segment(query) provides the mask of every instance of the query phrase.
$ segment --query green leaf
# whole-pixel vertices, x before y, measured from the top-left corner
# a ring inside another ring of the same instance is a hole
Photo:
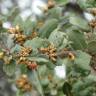
[[[48,39],[49,41],[53,43],[56,47],[59,47],[63,42],[64,36],[65,38],[65,33],[61,32],[56,29],[56,30],[53,31],[50,35]]]
[[[78,0],[77,3],[78,3],[80,7],[84,9],[86,7],[86,3],[88,2],[85,2],[89,0]]]
[[[80,28],[85,30],[89,30],[88,22],[82,18],[81,18],[77,16],[73,16],[73,18],[71,15],[70,19],[70,23]]]
[[[96,41],[90,41],[88,44],[88,51],[94,54],[96,53]]]
[[[21,46],[17,44],[11,49],[11,53],[19,52],[21,50]]]
[[[71,89],[72,91],[72,86],[67,82],[65,82],[63,86],[63,93],[67,96],[72,96]]]
[[[92,93],[90,94],[91,91],[92,91],[92,84],[90,84],[89,86],[86,86],[86,83],[87,81],[83,82],[83,80],[78,80],[75,84],[73,84],[73,89],[72,90],[74,92],[74,96],[91,96]],[[90,94],[90,95],[89,95]]]
[[[33,48],[36,49],[34,48],[39,48],[43,46],[44,46],[49,43],[49,42],[45,40],[38,37],[35,38],[31,40],[27,40],[24,44],[24,46]]]
[[[13,24],[14,26],[18,25],[22,28],[24,28],[24,22],[20,16],[18,14],[14,20]]]
[[[30,60],[38,62],[39,65],[46,65],[48,68],[53,69],[55,66],[51,61],[46,58],[42,57],[28,57],[28,60]]]
[[[41,27],[39,31],[40,35],[40,37],[44,38],[48,38],[52,31],[53,31],[57,28],[58,22],[58,20],[56,19],[50,19],[46,21],[43,27]]]
[[[35,70],[34,70],[30,72],[29,76],[30,80],[37,90],[39,92],[40,96],[44,96],[44,93],[42,92],[44,92],[40,81],[39,78],[38,72]]]
[[[14,45],[14,41],[12,37],[12,35],[9,35],[7,39],[7,48],[11,49]]]
[[[49,60],[43,57],[28,57],[28,59],[34,61],[32,60],[36,61],[41,64],[45,64],[49,62]]]
[[[71,44],[74,49],[79,50],[79,49],[82,50],[86,48],[87,46],[87,44],[85,40],[84,33],[82,33],[78,31],[74,31],[76,30],[69,32],[68,31],[69,40],[72,41],[72,44]]]
[[[4,72],[9,76],[13,76],[15,73],[16,69],[16,65],[14,61],[13,61],[9,64],[4,64],[3,67]]]
[[[87,79],[87,81],[92,82],[96,82],[96,75],[94,74],[95,75],[91,74],[85,78],[85,82]]]
[[[27,65],[23,64],[19,64],[19,69],[20,67],[21,74],[26,74],[28,71]]]
[[[57,0],[55,1],[61,4],[63,3],[64,5],[70,1],[67,0]]]
[[[56,7],[51,10],[49,12],[50,15],[49,18],[54,18],[59,19],[61,16],[62,12],[61,8],[57,7]]]
[[[26,19],[28,20],[24,21],[24,26],[23,31],[24,29],[24,34],[29,36],[30,35],[31,35],[33,31],[36,26],[36,22],[32,22],[30,19]]]
[[[75,91],[75,94],[78,94],[78,91],[82,90],[82,87],[84,83],[80,80],[79,80],[75,83],[74,83],[72,87],[74,87],[72,89],[74,93]]]
[[[91,91],[92,93],[92,87],[89,87],[84,90],[80,91],[79,95],[80,93],[80,96],[91,96],[92,95]]]
[[[40,80],[41,84],[45,87],[49,84],[48,76],[49,70],[47,66],[45,65],[41,65],[40,67],[39,65],[38,71],[39,77],[40,75]]]
[[[25,35],[31,35],[33,30],[36,26],[36,22],[33,22],[29,19],[28,19],[25,21],[24,22],[20,16],[17,16],[14,21],[13,24],[14,26],[19,25],[20,27],[23,31]]]
[[[3,48],[11,49],[14,45],[14,40],[12,39],[12,35],[10,35],[7,33],[1,33],[0,36],[0,42]]]
[[[90,64],[91,56],[90,55],[86,53],[81,51],[77,51],[76,58],[74,62],[75,62],[76,66],[77,66],[82,69],[86,70],[90,70],[91,68],[90,69]]]

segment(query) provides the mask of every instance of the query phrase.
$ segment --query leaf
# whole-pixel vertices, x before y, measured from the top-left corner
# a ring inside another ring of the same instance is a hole
[[[49,14],[49,18],[54,18],[59,19],[61,16],[62,12],[61,8],[57,7],[56,7],[51,10],[49,12],[50,16]]]
[[[30,80],[37,90],[39,92],[40,96],[44,96],[43,89],[40,81],[39,78],[38,72],[35,70],[34,70],[30,72],[29,76]]]
[[[26,74],[28,71],[27,65],[23,64],[19,64],[19,67],[22,74]]]
[[[33,31],[36,26],[36,22],[34,22],[29,19],[27,19],[27,20],[23,22],[23,26],[24,34],[28,36],[32,34]]]
[[[82,18],[81,18],[77,16],[71,16],[70,19],[70,23],[80,28],[85,30],[89,30],[88,22]]]
[[[41,64],[45,64],[49,62],[50,61],[45,58],[41,57],[28,57],[29,60],[33,60],[36,61]]]
[[[12,35],[10,35],[7,33],[1,33],[0,36],[0,42],[2,47],[6,49],[11,49],[13,47],[14,43],[13,38],[12,40]]]
[[[69,2],[68,0],[56,0],[56,2],[60,3],[63,4],[61,3],[65,4]]]
[[[87,1],[86,3],[87,0],[78,0],[77,3],[78,3],[80,7],[84,9],[86,6]]]
[[[90,41],[88,44],[88,51],[95,54],[96,52],[96,41]]]
[[[24,33],[24,34],[29,36],[30,35],[31,35],[33,31],[36,26],[36,22],[33,22],[29,19],[27,19],[24,23],[24,29],[23,27]]]
[[[53,43],[56,47],[59,47],[63,42],[64,36],[65,38],[65,33],[58,31],[57,30],[57,29],[53,31],[50,35],[48,39],[49,41]]]
[[[58,20],[56,19],[50,19],[46,21],[44,25],[44,26],[41,27],[39,31],[40,35],[40,37],[44,38],[48,38],[52,31],[53,31],[57,28],[58,24]]]
[[[90,55],[86,53],[81,51],[77,51],[76,58],[74,62],[75,62],[76,66],[77,66],[82,69],[86,70],[90,70],[91,68],[90,69],[90,64],[91,56]]]
[[[85,82],[87,79],[87,81],[92,82],[96,82],[96,75],[91,74],[85,78]]]
[[[89,87],[84,90],[80,91],[79,95],[80,93],[80,96],[91,96],[93,92],[92,93],[93,88],[91,87]]]
[[[68,31],[69,40],[72,41],[72,44],[71,44],[74,49],[79,50],[79,49],[82,50],[86,48],[87,46],[87,44],[85,40],[84,33],[82,33],[78,31],[74,31],[76,30],[69,32]]]
[[[21,50],[21,46],[17,44],[11,49],[11,53],[19,52]]]
[[[7,48],[10,49],[14,46],[14,39],[13,41],[12,35],[9,35],[7,39],[7,43],[5,44],[7,44]]]
[[[65,82],[63,86],[63,93],[67,96],[72,96],[71,89],[72,91],[72,86],[67,82]]]
[[[72,90],[75,94],[73,95],[78,96],[92,96],[88,94],[92,91],[90,90],[94,90],[92,88],[92,83],[89,84],[85,82],[88,82],[86,80],[88,79],[85,80],[84,78],[85,81],[81,80],[77,80],[77,82],[73,84],[73,89]],[[87,86],[86,87],[86,85],[87,85]]]
[[[36,26],[36,22],[33,22],[29,19],[28,19],[25,21],[24,22],[20,16],[17,16],[14,21],[13,24],[14,26],[19,25],[20,27],[23,31],[25,35],[31,35],[33,30]]]
[[[32,60],[38,62],[39,65],[46,65],[49,69],[53,69],[55,66],[51,61],[43,57],[28,57],[29,60]]]
[[[4,72],[9,76],[13,76],[15,73],[16,69],[16,65],[14,61],[9,64],[4,64],[3,67]]]
[[[35,49],[35,48],[39,48],[49,43],[49,42],[45,40],[38,37],[35,38],[31,40],[27,40],[24,44],[24,46],[29,47],[31,47]]]
[[[14,26],[18,25],[22,28],[24,28],[24,22],[20,16],[18,14],[14,20],[13,24]]]
[[[48,76],[49,72],[49,68],[45,65],[41,65],[40,67],[39,65],[38,71],[39,77],[40,75],[40,80],[41,84],[45,87],[49,84]]]
[[[84,83],[80,80],[79,80],[75,83],[74,83],[72,87],[74,87],[72,89],[74,93],[75,91],[75,94],[78,94],[78,91],[82,90],[82,87]]]

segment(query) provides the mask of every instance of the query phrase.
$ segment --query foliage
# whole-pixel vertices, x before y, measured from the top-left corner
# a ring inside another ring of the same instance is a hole
[[[91,67],[91,61],[94,62],[93,55],[94,53],[96,56],[96,39],[96,35],[95,31],[96,25],[93,29],[89,22],[82,18],[83,17],[76,16],[76,14],[72,15],[71,14],[67,16],[66,17],[61,15],[61,10],[59,13],[58,10],[58,5],[53,8],[48,10],[49,14],[45,15],[46,19],[42,20],[37,20],[37,22],[34,22],[29,19],[25,21],[24,21],[18,16],[14,19],[12,23],[13,27],[8,29],[8,30],[3,28],[1,25],[0,30],[0,59],[4,61],[3,69],[5,73],[12,79],[15,84],[17,88],[16,96],[21,96],[71,96],[95,96],[96,94],[96,78],[95,73]],[[66,70],[65,68],[64,70],[66,74],[66,77],[62,78],[56,75],[56,74],[55,70],[56,66],[66,66]],[[59,4],[61,2],[67,3],[66,2],[68,1],[66,0],[60,0]],[[86,9],[88,6],[83,5]],[[12,76],[15,78],[11,78]],[[86,2],[89,4],[91,3]]]

